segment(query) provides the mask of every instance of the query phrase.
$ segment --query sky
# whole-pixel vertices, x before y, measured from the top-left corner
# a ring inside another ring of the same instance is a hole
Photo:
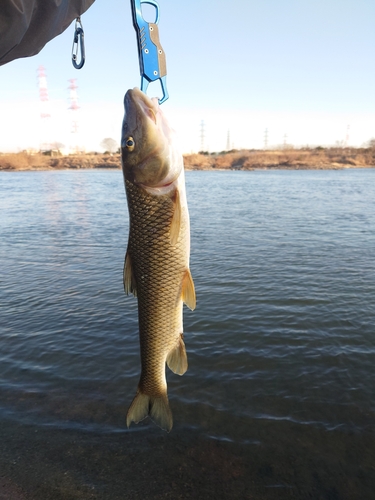
[[[178,134],[183,152],[188,153],[203,149],[212,152],[233,148],[264,148],[266,129],[268,148],[288,143],[296,147],[343,144],[359,147],[375,136],[375,0],[191,0],[183,2],[176,0],[158,0],[160,10],[159,35],[167,60],[167,85],[170,98],[162,106]],[[132,23],[130,0],[97,0],[81,18],[85,34],[86,62],[81,70],[74,69],[70,60],[75,22],[61,35],[50,41],[38,55],[13,61],[0,67],[0,152],[37,148],[44,142],[59,142],[68,147],[74,144],[87,151],[102,151],[101,141],[108,136],[120,143],[124,95],[128,89],[141,85],[135,32]],[[44,66],[47,78],[50,120],[41,119],[37,71],[40,65]],[[79,111],[69,111],[69,81],[76,78]],[[150,84],[148,95],[161,97],[159,83]],[[72,121],[78,122],[78,133],[72,134]],[[153,8],[147,12],[147,20],[153,21]]]

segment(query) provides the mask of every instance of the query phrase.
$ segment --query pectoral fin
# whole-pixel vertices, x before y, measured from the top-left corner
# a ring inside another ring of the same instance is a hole
[[[137,292],[136,281],[133,273],[132,266],[131,258],[129,252],[127,252],[125,256],[123,275],[124,290],[127,295],[131,293],[136,297],[137,296]]]
[[[175,196],[175,203],[174,212],[171,224],[170,231],[170,240],[172,245],[175,245],[177,243],[180,232],[181,224],[181,204],[180,197],[178,189],[176,189]]]
[[[192,310],[194,310],[196,306],[196,297],[194,283],[189,269],[187,269],[184,276],[182,286],[182,299],[185,304]]]

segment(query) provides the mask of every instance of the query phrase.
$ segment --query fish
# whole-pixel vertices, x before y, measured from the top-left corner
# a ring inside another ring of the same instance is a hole
[[[166,366],[176,374],[183,375],[188,368],[188,364],[183,332],[183,302],[193,311],[196,306],[195,289],[189,266],[190,252],[190,225],[185,186],[183,158],[178,146],[176,134],[170,125],[156,98],[151,98],[137,88],[127,90],[124,100],[125,113],[122,127],[121,146],[122,167],[129,214],[129,235],[124,265],[124,289],[126,294],[133,294],[138,299],[138,319],[141,363],[141,373],[136,394],[128,410],[126,420],[128,428],[132,422],[138,423],[149,416],[159,427],[168,432],[172,429],[173,419],[167,395]]]

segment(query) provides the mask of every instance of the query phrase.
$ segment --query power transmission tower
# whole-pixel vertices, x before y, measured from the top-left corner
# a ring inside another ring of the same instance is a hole
[[[231,148],[230,135],[230,131],[228,128],[227,137],[226,149],[228,152]]]
[[[205,124],[204,120],[201,120],[200,129],[200,151],[204,151],[205,147]]]
[[[268,148],[268,128],[265,129],[264,138],[264,149],[267,150]]]
[[[348,147],[349,143],[349,139],[350,125],[347,125],[347,128],[345,142],[345,147]]]
[[[42,151],[47,151],[51,149],[50,132],[50,120],[51,116],[50,111],[50,107],[47,84],[45,69],[41,64],[37,69],[40,104],[41,132],[40,149]]]
[[[69,104],[70,104],[68,109],[72,111],[72,126],[71,133],[73,134],[72,139],[72,144],[70,149],[77,153],[79,149],[77,142],[77,137],[79,126],[77,113],[79,109],[78,100],[76,79],[69,79],[70,84],[68,88],[69,90]]]

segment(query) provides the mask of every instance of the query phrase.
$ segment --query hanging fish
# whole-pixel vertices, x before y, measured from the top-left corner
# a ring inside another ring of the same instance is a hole
[[[129,238],[124,267],[124,287],[126,293],[132,293],[137,297],[142,371],[136,395],[128,410],[127,426],[133,421],[137,423],[149,415],[156,424],[170,432],[173,420],[168,401],[165,368],[166,363],[175,374],[183,375],[187,369],[188,365],[183,336],[183,301],[192,311],[196,305],[194,284],[189,270],[190,238],[189,218],[185,188],[183,159],[176,145],[175,135],[159,105],[156,98],[152,99],[136,88],[127,92],[125,98],[125,114],[122,132],[122,163],[130,220]]]

